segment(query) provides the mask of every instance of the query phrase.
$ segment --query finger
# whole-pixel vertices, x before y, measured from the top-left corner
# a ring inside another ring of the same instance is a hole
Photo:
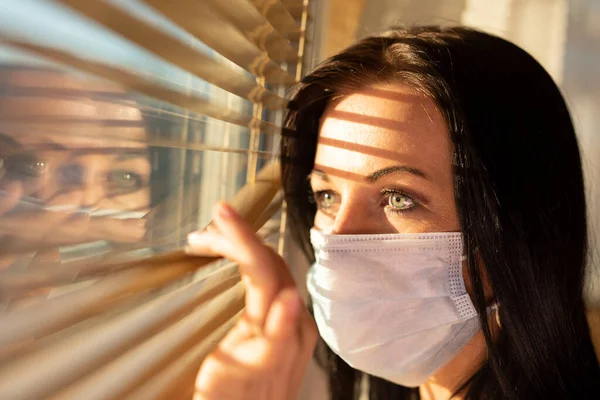
[[[215,228],[224,236],[230,239],[234,246],[240,250],[240,263],[243,270],[241,272],[247,275],[257,284],[270,281],[275,276],[281,275],[281,269],[273,263],[263,266],[265,260],[269,260],[273,259],[273,255],[264,244],[260,241],[251,225],[246,221],[230,206],[224,203],[220,203],[215,207],[214,218],[213,220]]]
[[[264,357],[265,366],[270,369],[273,373],[277,373],[286,393],[296,393],[303,376],[306,364],[298,361],[304,359],[302,352],[301,321],[301,315],[303,311],[303,305],[300,297],[295,288],[285,288],[279,292],[269,311],[265,325],[263,334],[268,343]]]
[[[295,286],[294,280],[281,256],[260,240],[253,227],[245,220],[230,206],[224,203],[219,203],[215,210],[215,217],[213,221],[216,229],[231,240],[237,248],[243,248],[247,249],[248,258],[246,262],[240,261],[241,273],[249,278],[253,283],[258,285],[267,284],[275,277],[286,286]],[[264,263],[265,260],[273,261],[268,263]]]
[[[292,337],[298,333],[298,327],[299,317],[302,305],[301,300],[295,288],[286,288],[281,290],[273,302],[271,307],[268,313],[264,328],[264,333],[265,337],[275,342],[287,342],[290,337]]]
[[[279,279],[276,275],[269,279],[263,279],[262,284],[258,284],[247,275],[242,272],[242,264],[250,257],[242,253],[245,251],[254,251],[256,250],[238,249],[230,239],[217,232],[205,232],[197,232],[188,236],[188,243],[186,249],[187,254],[211,257],[224,257],[239,264],[243,282],[246,288],[245,300],[246,306],[246,315],[251,322],[257,326],[262,327],[267,313],[276,294],[282,286]],[[275,261],[266,259],[261,261],[259,266],[254,266],[255,270]]]
[[[282,286],[292,285],[293,281],[282,259],[260,241],[255,234],[251,226],[228,206],[220,203],[215,209],[213,222],[214,232],[196,232],[188,236],[188,250],[193,254],[217,254],[238,263],[243,280],[246,286],[246,313],[258,326],[262,326],[272,302]],[[200,253],[195,253],[196,249]]]
[[[283,260],[275,251],[262,242],[252,226],[244,219],[229,205],[225,203],[219,203],[215,208],[213,214],[214,218],[212,222],[206,229],[209,231],[217,232],[228,238],[236,249],[242,250],[238,259],[241,269],[241,273],[248,276],[254,283],[259,285],[271,281],[275,275],[286,286],[294,285],[294,280]],[[265,261],[273,261],[266,264]]]
[[[235,256],[230,256],[231,253],[235,253],[235,250],[232,245],[231,242],[220,234],[214,231],[204,231],[200,232],[195,232],[189,235],[188,236],[187,245],[185,249],[187,254],[198,256],[215,257],[224,257],[236,262]]]
[[[312,317],[306,309],[302,309],[300,317],[300,338],[301,344],[296,358],[294,362],[295,368],[292,372],[290,379],[290,387],[291,393],[298,393],[307,368],[314,354],[314,350],[318,340],[318,330]]]

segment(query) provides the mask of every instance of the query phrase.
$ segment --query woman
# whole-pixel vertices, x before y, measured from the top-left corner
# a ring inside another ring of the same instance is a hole
[[[317,256],[307,281],[318,329],[328,348],[324,358],[334,399],[357,399],[362,374],[368,374],[370,399],[517,399],[596,399],[600,392],[600,371],[586,322],[582,291],[587,254],[586,212],[580,156],[570,116],[560,92],[544,69],[523,50],[497,37],[464,28],[421,27],[410,29],[395,29],[379,37],[367,38],[322,63],[299,84],[291,101],[282,146],[283,180],[292,232],[309,257]],[[215,217],[215,229],[189,236],[190,253],[212,252],[238,261],[248,289],[246,315],[203,364],[197,379],[198,399],[293,399],[316,340],[313,324],[301,305],[284,262],[263,246],[227,205],[219,205]]]

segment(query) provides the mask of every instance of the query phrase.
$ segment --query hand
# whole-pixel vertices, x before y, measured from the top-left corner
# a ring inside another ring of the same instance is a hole
[[[220,204],[215,209],[213,224],[207,231],[192,233],[188,238],[188,250],[190,254],[222,256],[238,263],[246,291],[246,308],[243,316],[209,356],[204,361],[197,376],[195,400],[240,400],[244,399],[261,400],[282,400],[295,399],[307,365],[311,358],[317,339],[317,330],[314,322],[304,306],[295,287],[293,279],[284,261],[277,253],[260,242],[250,226],[226,204]]]

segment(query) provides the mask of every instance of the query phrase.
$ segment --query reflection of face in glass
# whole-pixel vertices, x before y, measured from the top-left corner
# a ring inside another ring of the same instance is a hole
[[[125,221],[133,217],[138,218],[148,211],[150,196],[149,183],[151,167],[148,158],[145,129],[140,111],[122,90],[111,85],[89,81],[58,72],[28,69],[7,69],[1,70],[0,81],[0,225],[0,240],[6,241],[12,225],[26,226],[31,230],[45,221],[40,220],[33,224],[33,212],[45,211],[44,218],[63,219],[52,232],[48,232],[44,237],[63,238],[56,243],[64,245],[103,240],[132,243],[142,238],[145,233],[143,220]],[[76,219],[81,215],[87,215],[86,220]],[[69,234],[64,233],[67,227],[72,228]],[[0,248],[6,249],[8,245],[4,243]]]
[[[99,210],[141,210],[147,207],[149,197],[148,184],[150,169],[145,143],[145,131],[140,111],[133,102],[125,100],[125,95],[116,88],[109,88],[57,73],[31,70],[14,70],[4,74],[2,84],[6,89],[0,99],[0,141],[3,145],[0,151],[3,178],[21,182],[26,195],[38,200],[48,205],[75,206]]]
[[[106,149],[83,149],[63,147],[55,143],[26,143],[5,133],[0,133],[0,142],[2,146],[0,153],[0,180],[19,182],[30,201],[37,201],[47,206],[61,206],[101,211],[116,210],[144,210],[148,203],[149,163],[144,149],[114,147],[108,153]],[[53,148],[47,151],[46,147]]]

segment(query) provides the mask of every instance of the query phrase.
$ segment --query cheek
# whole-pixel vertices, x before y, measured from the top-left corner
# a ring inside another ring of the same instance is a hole
[[[324,231],[328,231],[332,226],[334,222],[333,218],[323,213],[324,212],[317,211],[313,223],[314,228],[318,230]]]

